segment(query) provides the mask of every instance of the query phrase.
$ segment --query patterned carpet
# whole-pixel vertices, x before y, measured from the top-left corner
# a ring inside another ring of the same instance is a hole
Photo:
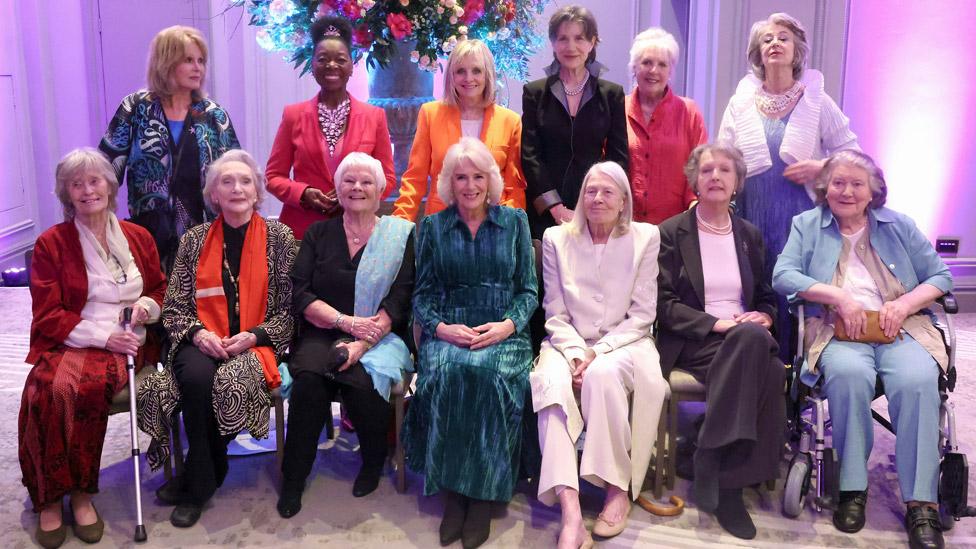
[[[275,510],[277,478],[272,453],[233,458],[228,478],[195,527],[183,531],[168,524],[169,509],[156,504],[152,492],[162,481],[162,474],[143,469],[143,505],[149,540],[143,547],[303,547],[320,544],[346,548],[371,547],[438,547],[437,534],[441,504],[438,498],[421,496],[421,478],[408,476],[408,494],[397,495],[390,475],[371,496],[356,500],[351,495],[351,484],[358,468],[355,436],[344,433],[320,453],[314,476],[305,494],[303,511],[291,520],[280,519]],[[617,538],[597,544],[601,547],[838,547],[885,548],[907,546],[894,469],[893,438],[879,429],[869,467],[871,487],[865,530],[854,536],[836,532],[828,514],[818,516],[809,508],[795,521],[780,515],[780,492],[747,492],[747,500],[761,534],[758,539],[746,543],[725,534],[714,520],[689,507],[682,516],[669,518],[651,516],[638,508],[633,511],[627,530]],[[16,436],[20,394],[29,366],[23,363],[28,341],[27,334],[30,318],[29,295],[25,289],[0,288],[0,437],[0,545],[10,548],[35,547],[31,536],[37,523],[20,480]],[[127,413],[111,417],[102,462],[101,492],[95,500],[108,526],[101,547],[131,547],[135,515]],[[558,532],[558,509],[540,505],[529,486],[523,486],[507,509],[498,508],[487,547],[552,547]],[[970,428],[976,418],[976,377],[965,374],[976,366],[976,313],[958,316],[960,382],[953,397],[964,452],[974,455],[976,435]],[[951,547],[976,547],[976,520],[962,521],[946,537]],[[591,524],[599,510],[602,496],[598,491],[584,489],[584,513]],[[976,504],[976,471],[970,480],[971,504]],[[689,483],[680,480],[675,493],[686,498]],[[85,545],[70,535],[65,547],[81,547]]]

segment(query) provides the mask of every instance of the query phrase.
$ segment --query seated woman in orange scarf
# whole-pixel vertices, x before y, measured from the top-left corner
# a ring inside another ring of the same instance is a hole
[[[44,548],[60,547],[67,534],[62,514],[63,496],[70,494],[75,536],[91,544],[101,539],[104,525],[92,504],[92,495],[98,492],[100,462],[111,398],[127,384],[125,354],[135,355],[146,350],[146,331],[141,325],[157,321],[166,287],[153,237],[142,227],[116,218],[114,213],[119,185],[111,164],[95,149],[77,149],[68,153],[57,166],[55,192],[63,207],[65,221],[46,230],[36,241],[31,268],[32,318],[29,353],[25,361],[34,365],[24,386],[19,421],[19,461],[34,510],[40,514],[36,541]],[[125,332],[119,322],[121,310],[131,305],[133,329]]]
[[[525,209],[525,184],[521,166],[521,120],[518,114],[495,103],[496,79],[494,58],[485,44],[480,40],[470,39],[457,44],[451,53],[445,69],[443,100],[425,103],[418,114],[417,127],[408,166],[402,177],[399,197],[395,203],[393,215],[412,221],[416,219],[425,196],[424,215],[430,215],[447,208],[436,192],[428,194],[428,181],[436,184],[448,149],[463,137],[474,137],[486,144],[501,173],[504,186],[499,205]]]
[[[271,399],[270,390],[281,384],[276,362],[292,339],[293,319],[290,312],[292,289],[289,272],[297,251],[292,231],[282,223],[265,219],[256,213],[264,194],[264,177],[254,159],[243,150],[228,151],[209,167],[203,195],[215,212],[221,213],[215,222],[202,224],[188,231],[181,240],[161,317],[172,342],[165,371],[151,375],[139,390],[140,427],[154,438],[147,457],[155,470],[168,456],[169,423],[177,406],[181,408],[189,447],[183,477],[177,477],[156,492],[161,502],[176,505],[170,521],[176,527],[190,527],[199,519],[204,505],[222,483],[228,471],[227,444],[242,429],[259,439],[268,435]]]

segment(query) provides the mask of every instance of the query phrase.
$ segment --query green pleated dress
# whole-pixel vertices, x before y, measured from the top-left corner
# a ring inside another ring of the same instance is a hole
[[[417,266],[413,313],[423,329],[419,355],[417,386],[407,414],[402,435],[409,467],[425,473],[425,494],[430,495],[444,489],[482,500],[510,501],[519,469],[523,411],[533,357],[527,323],[538,302],[534,254],[525,211],[493,205],[474,238],[453,206],[421,221],[417,243]],[[474,351],[439,340],[434,335],[438,323],[477,325],[511,318],[517,329],[513,335],[494,346]]]

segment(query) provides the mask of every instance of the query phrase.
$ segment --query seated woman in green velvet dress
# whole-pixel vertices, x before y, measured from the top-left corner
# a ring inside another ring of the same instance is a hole
[[[422,327],[416,392],[406,418],[403,439],[410,467],[425,473],[425,495],[444,491],[445,507],[439,539],[444,546],[460,538],[466,548],[479,546],[489,537],[491,501],[509,502],[519,469],[523,409],[533,357],[527,323],[538,302],[533,250],[525,211],[497,205],[503,186],[499,170],[488,149],[476,138],[463,138],[448,150],[437,184],[437,193],[449,208],[423,219],[419,228],[414,306],[415,319]]]

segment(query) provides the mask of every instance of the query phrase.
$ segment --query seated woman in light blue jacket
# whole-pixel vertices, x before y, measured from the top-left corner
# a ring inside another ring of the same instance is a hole
[[[818,206],[794,217],[790,237],[774,268],[773,288],[793,301],[800,299],[809,302],[805,347],[808,367],[823,377],[833,423],[833,440],[840,459],[840,504],[833,517],[835,527],[850,534],[863,528],[867,489],[867,461],[873,442],[871,408],[876,378],[881,375],[896,436],[896,464],[902,496],[908,507],[905,523],[912,547],[943,547],[937,503],[939,415],[938,375],[949,363],[943,342],[924,309],[953,286],[949,270],[911,218],[883,207],[888,191],[881,171],[870,157],[857,151],[840,151],[829,158],[815,185]],[[891,343],[866,343],[871,311],[879,312],[875,322]],[[843,325],[848,338],[862,341],[841,341],[834,333],[837,324]]]

